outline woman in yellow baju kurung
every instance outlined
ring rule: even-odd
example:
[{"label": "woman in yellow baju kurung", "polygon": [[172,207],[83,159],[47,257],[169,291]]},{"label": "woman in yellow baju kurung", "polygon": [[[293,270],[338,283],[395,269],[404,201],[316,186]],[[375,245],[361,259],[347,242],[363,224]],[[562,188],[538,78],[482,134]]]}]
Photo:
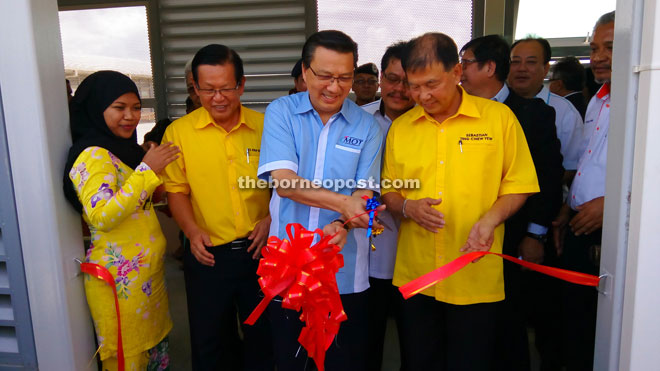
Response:
[{"label": "woman in yellow baju kurung", "polygon": [[[157,174],[173,155],[174,147],[164,146],[151,150],[145,155],[136,142],[134,131],[140,116],[139,97],[136,86],[128,77],[112,71],[102,71],[88,77],[80,86],[72,102],[71,115],[74,144],[69,154],[69,162],[75,157],[67,175],[70,182],[65,182],[65,195],[81,213],[91,232],[91,243],[84,261],[101,265],[108,269],[114,278],[119,301],[126,370],[167,370],[169,362],[166,337],[172,327],[169,312],[163,265],[166,243],[150,200],[152,194],[161,181]],[[99,279],[85,274],[84,287],[99,342],[99,353],[105,370],[117,370],[117,321],[112,288]],[[78,204],[73,201],[72,188]]]}]

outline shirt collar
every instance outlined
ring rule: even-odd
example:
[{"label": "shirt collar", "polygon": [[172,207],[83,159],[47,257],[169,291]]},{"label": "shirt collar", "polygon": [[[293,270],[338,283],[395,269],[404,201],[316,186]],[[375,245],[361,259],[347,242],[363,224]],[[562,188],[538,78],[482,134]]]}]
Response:
[{"label": "shirt collar", "polygon": [[[359,111],[355,110],[360,108],[357,105],[349,99],[345,98],[341,108],[338,113],[342,115],[348,123],[359,121]],[[309,92],[307,91],[301,94],[300,100],[294,112],[297,114],[305,113],[311,111],[315,111],[311,103],[309,96]]]},{"label": "shirt collar", "polygon": [[491,99],[497,102],[504,103],[510,94],[508,86],[507,86],[505,82],[502,87],[497,94],[493,97]]},{"label": "shirt collar", "polygon": [[[479,118],[481,117],[478,109],[474,101],[477,97],[472,96],[466,93],[464,89],[460,86],[457,86],[461,93],[462,99],[461,103],[456,113],[447,119],[446,121],[450,120],[461,115],[475,118]],[[410,110],[413,123],[423,117],[424,117],[428,120],[434,122],[438,122],[424,110],[421,105],[417,105]]]},{"label": "shirt collar", "polygon": [[[209,125],[213,125],[220,128],[215,122],[208,111],[203,107],[199,109],[200,112],[200,116],[196,123],[194,127],[197,129],[201,129],[206,127]],[[240,112],[238,124],[234,127],[238,127],[244,124],[250,129],[255,130],[256,128],[253,122],[246,120],[244,107],[239,105]]]},{"label": "shirt collar", "polygon": [[603,84],[596,94],[597,98],[603,100],[607,99],[609,97],[610,91],[610,83],[608,82],[604,84]]},{"label": "shirt collar", "polygon": [[548,88],[544,84],[541,90],[535,97],[538,98],[542,99],[546,104],[549,104],[551,93]]}]

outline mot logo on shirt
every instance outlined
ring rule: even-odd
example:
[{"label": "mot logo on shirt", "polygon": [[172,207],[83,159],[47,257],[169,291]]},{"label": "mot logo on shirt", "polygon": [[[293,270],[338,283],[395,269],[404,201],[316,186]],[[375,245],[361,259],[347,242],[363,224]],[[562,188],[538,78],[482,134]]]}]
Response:
[{"label": "mot logo on shirt", "polygon": [[357,138],[349,136],[344,136],[344,137],[341,142],[344,144],[353,146],[358,147],[365,141],[362,139]]}]

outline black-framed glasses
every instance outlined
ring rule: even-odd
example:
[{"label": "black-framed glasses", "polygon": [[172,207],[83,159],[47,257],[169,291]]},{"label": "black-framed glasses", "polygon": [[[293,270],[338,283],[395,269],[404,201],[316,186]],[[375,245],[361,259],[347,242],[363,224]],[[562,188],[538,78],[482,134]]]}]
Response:
[{"label": "black-framed glasses", "polygon": [[331,84],[336,80],[337,80],[338,84],[345,85],[352,84],[353,80],[353,75],[347,76],[320,75],[315,72],[311,66],[309,68],[317,79],[322,82],[326,83]]},{"label": "black-framed glasses", "polygon": [[393,85],[397,85],[400,83],[404,84],[405,87],[406,83],[405,77],[403,78],[393,73],[387,73],[389,74],[384,74],[384,78],[389,84]]},{"label": "black-framed glasses", "polygon": [[237,95],[240,87],[240,82],[233,88],[211,89],[212,88],[204,89],[200,88],[197,84],[197,89],[201,96],[212,97],[218,93],[225,97],[231,97]]},{"label": "black-framed glasses", "polygon": [[475,58],[470,59],[468,58],[461,58],[461,60],[460,62],[463,67],[465,67],[471,64],[478,62],[479,61]]}]

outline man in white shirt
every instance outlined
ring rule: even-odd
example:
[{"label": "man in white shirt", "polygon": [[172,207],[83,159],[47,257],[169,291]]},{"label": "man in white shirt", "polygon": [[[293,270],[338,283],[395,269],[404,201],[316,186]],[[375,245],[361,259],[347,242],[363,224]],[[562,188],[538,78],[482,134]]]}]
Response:
[{"label": "man in white shirt", "polygon": [[[383,356],[384,339],[388,315],[394,313],[398,325],[397,307],[401,296],[392,282],[396,254],[399,220],[395,219],[386,209],[378,214],[380,220],[390,227],[373,239],[375,250],[370,250],[369,261],[369,279],[370,287],[368,292],[369,300],[369,348],[368,370],[380,370]],[[385,145],[385,139],[392,121],[413,107],[415,103],[410,94],[405,82],[405,73],[401,65],[401,61],[405,51],[405,42],[399,42],[388,47],[382,57],[380,82],[381,90],[381,99],[360,107],[373,115],[384,134],[383,149]],[[355,237],[366,240],[366,235],[361,233]]]},{"label": "man in white shirt", "polygon": [[[596,82],[604,84],[590,101],[585,116],[585,147],[580,156],[575,177],[571,186],[568,198],[557,219],[553,222],[556,246],[561,255],[560,264],[564,268],[597,275],[599,271],[600,248],[602,231],[605,184],[610,104],[611,74],[615,11],[600,17],[595,26],[590,45],[591,49],[590,60]],[[579,370],[592,369],[594,349],[597,302],[597,292],[591,288],[566,283],[563,288],[563,302],[565,318],[563,318],[565,355],[567,370]]]},{"label": "man in white shirt", "polygon": [[539,98],[555,109],[556,113],[555,123],[558,137],[561,143],[561,152],[563,156],[563,165],[566,170],[565,180],[567,185],[576,168],[579,156],[581,152],[583,133],[583,122],[580,114],[574,106],[566,99],[550,92],[543,82],[549,70],[549,63],[551,56],[551,49],[547,40],[539,38],[528,38],[516,41],[511,47],[511,66],[507,81],[510,88],[517,94],[525,98]]}]

